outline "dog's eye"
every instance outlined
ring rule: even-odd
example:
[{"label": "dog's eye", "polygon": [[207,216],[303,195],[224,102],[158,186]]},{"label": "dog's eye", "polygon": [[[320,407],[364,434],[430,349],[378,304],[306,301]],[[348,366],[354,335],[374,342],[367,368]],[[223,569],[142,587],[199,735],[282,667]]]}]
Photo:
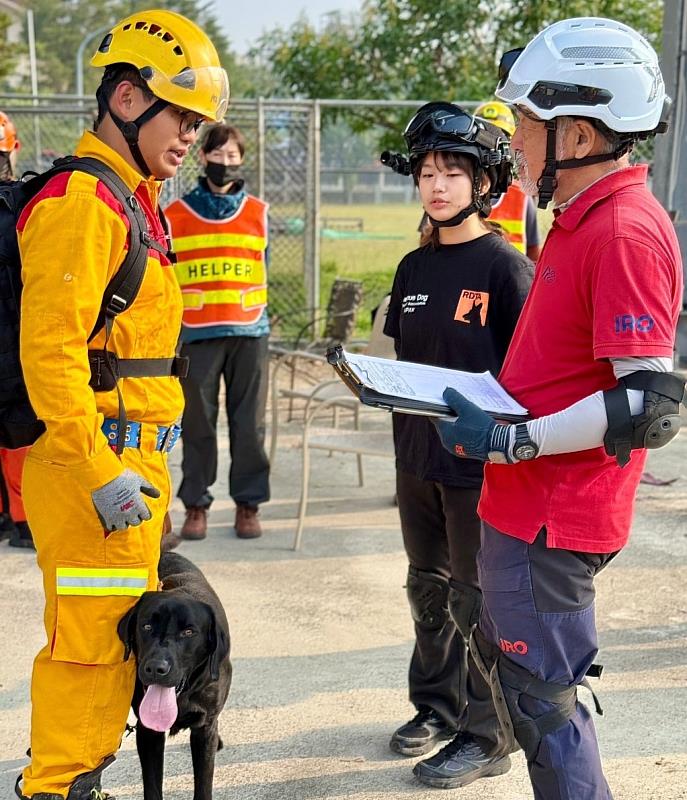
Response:
[{"label": "dog's eye", "polygon": [[196,631],[192,628],[186,628],[181,632],[180,636],[183,637],[190,637],[194,635]]},{"label": "dog's eye", "polygon": [[148,623],[147,623],[142,626],[142,628],[143,630],[148,632],[152,630],[152,625]]}]

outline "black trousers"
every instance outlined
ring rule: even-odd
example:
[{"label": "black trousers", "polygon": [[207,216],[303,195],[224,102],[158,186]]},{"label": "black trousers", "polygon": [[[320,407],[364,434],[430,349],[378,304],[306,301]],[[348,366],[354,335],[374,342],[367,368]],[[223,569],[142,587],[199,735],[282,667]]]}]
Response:
[{"label": "black trousers", "polygon": [[183,457],[182,462],[183,477],[178,493],[186,508],[193,506],[209,507],[214,499],[209,489],[216,482],[218,457],[217,432],[220,380],[224,378],[231,461],[229,473],[229,493],[236,503],[257,505],[270,499],[269,462],[264,448],[265,419],[268,379],[268,338],[232,336],[189,343],[183,346],[181,354],[190,358],[189,374],[182,382],[186,405],[182,420]]},{"label": "black trousers", "polygon": [[[418,479],[412,475],[397,470],[397,494],[404,545],[411,567],[478,588],[476,557],[480,546],[480,522],[476,510],[481,490],[455,487]],[[415,626],[416,642],[409,669],[409,698],[415,706],[423,705],[431,707],[451,725],[456,726],[465,709],[465,677],[466,649],[464,641],[447,612],[444,623],[440,628],[429,629],[416,621]]]}]

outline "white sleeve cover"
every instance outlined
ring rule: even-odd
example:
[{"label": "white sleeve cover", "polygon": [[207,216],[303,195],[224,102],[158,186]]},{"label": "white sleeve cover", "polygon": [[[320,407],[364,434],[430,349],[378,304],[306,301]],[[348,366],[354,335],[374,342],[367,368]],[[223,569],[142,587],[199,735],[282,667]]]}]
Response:
[{"label": "white sleeve cover", "polygon": [[[601,446],[608,427],[603,391],[599,391],[558,412],[527,422],[527,426],[530,437],[539,447],[539,456],[583,451]],[[672,359],[664,357],[642,358],[611,359],[615,377],[620,378],[637,371],[669,372],[673,369]],[[632,416],[639,414],[643,411],[643,390],[628,390],[628,399]]]}]

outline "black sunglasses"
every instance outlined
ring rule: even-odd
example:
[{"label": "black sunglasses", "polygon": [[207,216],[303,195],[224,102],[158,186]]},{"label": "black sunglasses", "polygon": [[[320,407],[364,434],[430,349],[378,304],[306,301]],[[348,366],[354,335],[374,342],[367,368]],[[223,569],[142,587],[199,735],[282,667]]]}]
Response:
[{"label": "black sunglasses", "polygon": [[513,66],[525,48],[520,47],[507,51],[501,56],[498,68],[498,87],[500,88],[506,81]]}]

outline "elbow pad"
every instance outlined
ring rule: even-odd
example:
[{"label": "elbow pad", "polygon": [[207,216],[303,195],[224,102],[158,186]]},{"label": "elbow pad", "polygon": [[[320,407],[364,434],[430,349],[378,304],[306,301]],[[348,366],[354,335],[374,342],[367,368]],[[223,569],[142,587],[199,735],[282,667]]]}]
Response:
[{"label": "elbow pad", "polygon": [[[619,466],[623,467],[629,462],[631,449],[656,449],[664,446],[676,436],[680,427],[679,404],[687,405],[684,380],[673,373],[663,373],[651,371],[638,371],[619,379],[618,385],[603,393],[608,423],[604,444],[607,454],[616,457]],[[642,414],[631,416],[627,393],[627,389],[644,390],[644,409]]]}]

